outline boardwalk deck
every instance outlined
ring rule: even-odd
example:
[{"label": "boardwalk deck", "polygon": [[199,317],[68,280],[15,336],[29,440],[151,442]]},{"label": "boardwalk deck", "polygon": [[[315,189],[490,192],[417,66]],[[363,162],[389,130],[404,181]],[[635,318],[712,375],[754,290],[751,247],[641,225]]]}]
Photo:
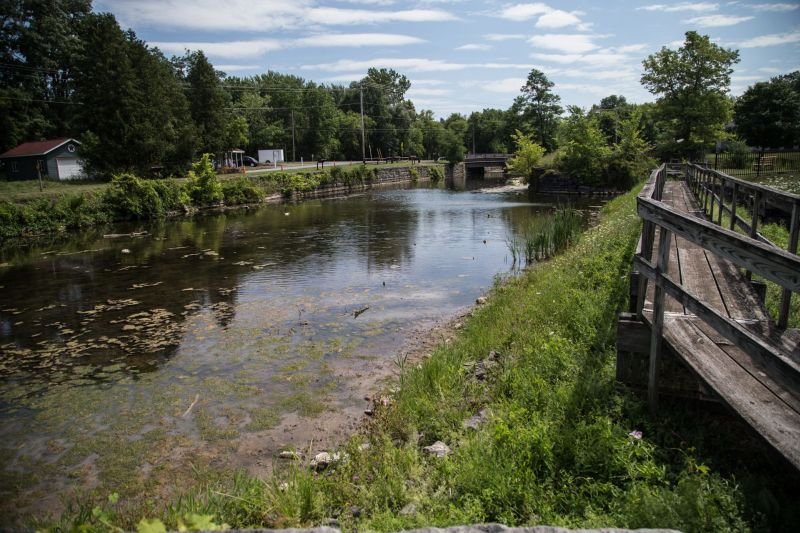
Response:
[{"label": "boardwalk deck", "polygon": [[[735,265],[697,244],[671,232],[668,276],[686,292],[717,312],[721,316],[742,325],[755,334],[777,357],[754,354],[743,349],[713,328],[703,319],[690,312],[682,302],[669,294],[665,296],[663,338],[669,348],[730,407],[755,429],[796,468],[800,469],[800,334],[795,330],[782,330],[775,327],[750,283]],[[663,203],[684,213],[702,218],[702,211],[684,181],[667,181],[661,199]],[[654,286],[651,282],[646,293],[642,315],[646,323],[653,324]],[[658,257],[658,228],[656,235],[654,256]]]}]

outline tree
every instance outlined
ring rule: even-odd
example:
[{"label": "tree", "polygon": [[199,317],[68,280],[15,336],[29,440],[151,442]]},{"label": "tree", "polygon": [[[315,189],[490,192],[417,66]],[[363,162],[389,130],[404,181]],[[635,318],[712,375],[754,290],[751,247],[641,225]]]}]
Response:
[{"label": "tree", "polygon": [[603,183],[606,159],[611,151],[607,145],[603,134],[598,127],[596,117],[588,116],[578,106],[569,106],[570,116],[561,123],[559,130],[559,156],[558,164],[559,168],[577,179],[583,184],[597,185]]},{"label": "tree", "polygon": [[526,183],[531,179],[538,164],[545,152],[544,148],[537,144],[529,137],[518,130],[511,135],[516,147],[514,156],[506,163],[510,170],[521,175]]},{"label": "tree", "polygon": [[536,69],[532,69],[529,74],[526,83],[521,89],[522,94],[516,98],[512,107],[512,112],[522,118],[523,128],[531,131],[539,144],[549,150],[555,149],[555,135],[559,117],[563,111],[559,103],[561,98],[551,91],[555,84],[549,80],[544,73]]},{"label": "tree", "polygon": [[76,63],[75,100],[79,103],[77,121],[83,133],[82,156],[89,172],[106,177],[118,171],[135,171],[141,174],[149,174],[154,171],[180,172],[191,159],[194,148],[194,134],[186,100],[172,65],[159,51],[150,49],[131,32],[123,32],[111,14],[91,14],[82,21],[81,33],[83,46],[81,55]]},{"label": "tree", "polygon": [[232,147],[226,145],[227,130],[226,126],[228,98],[220,83],[219,76],[202,51],[188,53],[185,59],[188,70],[186,80],[188,84],[187,94],[190,104],[191,115],[197,130],[199,141],[199,148],[201,152],[215,154]]},{"label": "tree", "polygon": [[610,95],[602,99],[599,104],[593,106],[589,113],[591,115],[596,115],[598,120],[598,126],[604,134],[609,145],[616,144],[619,140],[620,134],[619,130],[621,122],[630,116],[633,107],[627,101],[624,96],[618,95]]},{"label": "tree", "polygon": [[475,112],[471,114],[468,120],[469,124],[468,138],[466,140],[467,146],[472,147],[474,142],[474,148],[476,153],[506,153],[510,146],[510,138],[508,127],[507,112],[499,109],[485,109],[480,112]]},{"label": "tree", "polygon": [[736,132],[751,146],[768,147],[794,146],[800,143],[800,70],[787,75],[775,77],[767,82],[760,82],[748,88],[742,96],[738,98],[734,106]]},{"label": "tree", "polygon": [[661,127],[668,137],[661,144],[662,153],[688,156],[702,150],[722,137],[724,125],[731,119],[731,103],[727,96],[733,64],[739,61],[738,51],[723,48],[711,42],[708,37],[689,30],[685,35],[685,43],[677,50],[663,48],[643,61],[644,73],[640,80],[647,90],[658,97],[657,104]]}]

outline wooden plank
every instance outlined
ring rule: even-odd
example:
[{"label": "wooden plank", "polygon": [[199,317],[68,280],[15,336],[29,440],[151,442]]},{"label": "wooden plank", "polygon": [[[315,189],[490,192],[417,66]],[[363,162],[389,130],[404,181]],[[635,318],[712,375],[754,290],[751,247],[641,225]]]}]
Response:
[{"label": "wooden plank", "polygon": [[[662,348],[663,323],[665,307],[664,302],[665,291],[661,284],[656,284],[654,299],[653,316],[651,328],[651,338],[648,380],[648,398],[651,412],[656,413],[658,400],[658,371]],[[671,233],[663,228],[659,228],[657,275],[661,277],[662,273],[666,273],[668,267]]]},{"label": "wooden plank", "polygon": [[641,218],[655,223],[713,252],[778,284],[795,292],[800,292],[800,258],[782,250],[773,248],[757,241],[718,227],[707,221],[686,215],[657,201],[637,198],[638,211]]},{"label": "wooden plank", "polygon": [[630,314],[625,313],[621,313],[617,322],[617,329],[616,346],[618,351],[645,354],[649,353],[650,340],[651,334],[649,325]]},{"label": "wooden plank", "polygon": [[774,359],[775,364],[780,364],[784,372],[800,375],[800,366],[790,354],[784,352],[781,346],[775,346],[747,329],[736,321],[719,314],[701,301],[685,292],[682,287],[666,276],[660,276],[654,266],[637,257],[633,259],[638,266],[640,273],[650,278],[656,286],[662,285],[666,292],[681,300],[683,304],[688,310],[707,323],[715,330],[722,334],[734,344],[745,350],[749,353],[765,359]]},{"label": "wooden plank", "polygon": [[746,278],[734,265],[710,252],[706,252],[706,257],[710,266],[710,270],[720,290],[720,295],[724,302],[729,317],[734,320],[747,321],[766,321],[770,319],[762,303],[758,298],[756,293]]},{"label": "wooden plank", "polygon": [[782,372],[769,362],[748,353],[721,336],[708,325],[698,319],[694,319],[692,324],[701,331],[713,342],[727,353],[729,357],[777,396],[789,407],[800,415],[800,376],[794,376]]},{"label": "wooden plank", "polygon": [[729,356],[693,325],[691,319],[671,318],[664,329],[665,338],[671,346],[697,374],[701,376],[721,398],[726,403],[790,462],[795,468],[800,470],[800,415],[790,408],[767,388],[741,367],[733,362]]},{"label": "wooden plank", "polygon": [[706,256],[706,250],[682,238],[678,240],[681,244],[679,250],[682,275],[681,284],[687,291],[706,303],[721,314],[728,316],[728,311]]}]

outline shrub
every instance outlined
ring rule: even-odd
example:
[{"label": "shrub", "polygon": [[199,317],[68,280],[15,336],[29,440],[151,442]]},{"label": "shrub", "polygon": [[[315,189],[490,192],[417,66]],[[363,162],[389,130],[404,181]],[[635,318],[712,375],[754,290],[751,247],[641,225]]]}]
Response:
[{"label": "shrub", "polygon": [[211,163],[211,154],[203,154],[200,160],[192,165],[192,169],[188,173],[187,192],[193,203],[197,205],[208,205],[220,202],[223,198],[222,187],[219,181]]},{"label": "shrub", "polygon": [[114,176],[109,187],[104,194],[103,203],[116,220],[158,218],[164,215],[164,205],[152,182],[141,179],[130,173],[122,173]]},{"label": "shrub", "polygon": [[585,116],[582,110],[576,107],[571,107],[571,116],[562,123],[559,132],[559,143],[561,151],[558,161],[559,169],[578,179],[581,184],[590,185],[601,185],[603,181],[605,161],[610,153],[603,134],[597,125],[597,118]]},{"label": "shrub", "polygon": [[172,178],[155,180],[151,182],[154,189],[161,199],[165,211],[175,211],[180,209],[185,205],[191,204],[191,200],[182,184]]},{"label": "shrub", "polygon": [[223,192],[224,200],[227,205],[235,205],[259,203],[263,198],[263,192],[245,177],[241,177],[234,180],[228,181],[223,184]]},{"label": "shrub", "polygon": [[428,174],[430,179],[433,183],[437,183],[441,181],[444,177],[443,175],[442,168],[438,166],[428,167]]},{"label": "shrub", "polygon": [[408,168],[410,178],[412,182],[417,182],[419,178],[419,173],[417,169],[412,167]]}]

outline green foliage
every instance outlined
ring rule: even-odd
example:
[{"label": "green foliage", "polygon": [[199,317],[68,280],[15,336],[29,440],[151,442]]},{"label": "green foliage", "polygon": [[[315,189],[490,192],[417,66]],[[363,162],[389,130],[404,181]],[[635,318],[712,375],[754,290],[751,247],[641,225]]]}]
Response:
[{"label": "green foliage", "polygon": [[104,196],[104,202],[113,214],[114,218],[118,220],[135,219],[139,220],[163,217],[165,211],[163,203],[152,182],[141,179],[130,173],[123,173],[113,177],[111,184]]},{"label": "green foliage", "polygon": [[438,183],[444,179],[444,175],[441,166],[432,166],[428,168],[428,173],[430,180],[434,183]]},{"label": "green foliage", "polygon": [[724,136],[724,126],[731,118],[732,104],[727,96],[733,64],[739,61],[738,51],[726,49],[711,42],[710,38],[693,31],[685,33],[685,42],[677,51],[664,47],[658,52],[643,60],[644,73],[640,82],[653,94],[658,96],[657,107],[661,128],[665,130],[665,135],[660,141],[658,147],[664,157],[679,155],[690,157]]},{"label": "green foliage", "polygon": [[729,164],[731,168],[742,169],[750,168],[749,167],[753,158],[751,149],[745,142],[737,140],[728,141],[726,150],[730,155]]},{"label": "green foliage", "polygon": [[639,112],[635,111],[630,116],[619,123],[618,134],[619,141],[613,147],[611,153],[607,156],[605,173],[606,175],[605,184],[618,190],[628,190],[636,183],[646,178],[650,170],[655,167],[655,162],[648,154],[650,147],[641,136],[639,125],[641,121]]},{"label": "green foliage", "polygon": [[417,169],[413,167],[409,167],[408,171],[412,182],[415,183],[418,181],[419,177],[419,173]]},{"label": "green foliage", "polygon": [[567,248],[576,238],[580,230],[582,222],[579,212],[571,208],[560,208],[551,216],[533,219],[525,229],[520,236],[515,236],[508,244],[511,253],[513,262],[521,264],[523,259],[528,265],[551,257]]},{"label": "green foliage", "polygon": [[581,108],[571,107],[569,117],[563,121],[559,129],[559,149],[557,165],[559,169],[578,179],[582,184],[591,185],[600,185],[604,183],[605,162],[611,152],[606,143],[604,136],[597,125],[597,119],[592,116],[586,116]]},{"label": "green foliage", "polygon": [[225,204],[228,205],[254,204],[262,201],[264,195],[263,191],[252,183],[252,182],[243,176],[234,180],[227,180],[222,185],[222,192]]},{"label": "green foliage", "polygon": [[790,147],[800,143],[800,70],[787,75],[775,77],[766,82],[760,82],[748,88],[736,101],[734,108],[736,129],[737,133],[751,145],[761,147]]},{"label": "green foliage", "polygon": [[516,98],[511,108],[510,113],[515,116],[521,116],[523,129],[532,133],[536,142],[547,150],[552,151],[556,146],[556,134],[559,117],[563,111],[560,105],[560,97],[552,91],[554,83],[550,81],[544,73],[536,69],[531,69],[525,84],[521,89],[521,95]]},{"label": "green foliage", "polygon": [[526,182],[533,177],[534,171],[544,155],[545,150],[531,139],[520,131],[516,130],[512,137],[516,147],[513,157],[507,163],[509,170],[522,176]]},{"label": "green foliage", "polygon": [[208,205],[217,203],[223,199],[222,187],[219,181],[211,163],[211,154],[205,153],[200,160],[193,164],[192,169],[189,173],[186,187],[187,193],[194,203],[198,205]]}]

